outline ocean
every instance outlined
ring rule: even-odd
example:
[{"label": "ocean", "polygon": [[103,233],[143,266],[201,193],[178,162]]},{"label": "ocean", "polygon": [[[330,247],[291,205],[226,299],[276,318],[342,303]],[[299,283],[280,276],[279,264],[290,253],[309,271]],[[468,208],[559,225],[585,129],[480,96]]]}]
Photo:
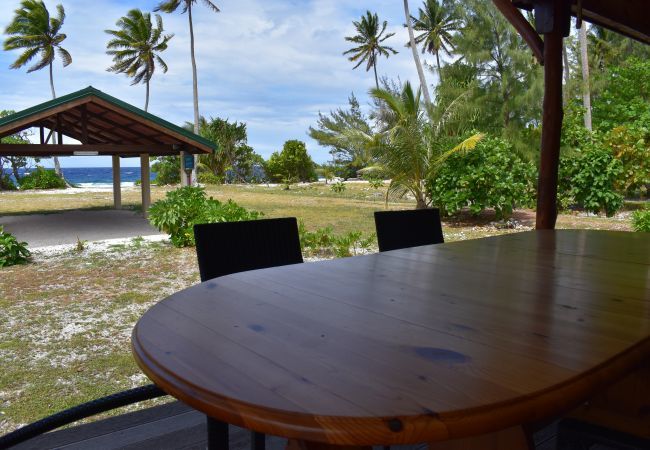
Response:
[{"label": "ocean", "polygon": [[[65,178],[72,184],[81,187],[112,187],[112,167],[68,168],[63,167],[62,170]],[[140,179],[140,167],[120,167],[121,181],[121,185],[124,187],[134,186],[136,181]],[[22,175],[30,172],[30,169],[22,169],[18,172]],[[155,178],[156,174],[151,171],[151,181]],[[5,167],[4,171],[11,175],[11,171]]]}]

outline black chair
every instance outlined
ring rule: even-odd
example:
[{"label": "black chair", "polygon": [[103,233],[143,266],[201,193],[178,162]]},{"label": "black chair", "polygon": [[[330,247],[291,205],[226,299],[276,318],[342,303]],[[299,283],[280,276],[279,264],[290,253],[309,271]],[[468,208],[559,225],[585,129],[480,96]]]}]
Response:
[{"label": "black chair", "polygon": [[32,423],[19,428],[14,431],[0,437],[0,449],[5,449],[19,444],[42,434],[83,419],[97,414],[139,402],[167,395],[161,389],[154,385],[148,385],[124,391],[87,402],[57,413]]},{"label": "black chair", "polygon": [[[201,281],[244,271],[299,263],[303,262],[299,239],[297,222],[295,218],[277,218],[247,221],[198,224],[194,226],[194,234]],[[228,448],[228,428],[227,424],[208,417],[208,448]],[[255,450],[263,450],[265,446],[265,437],[262,433],[251,432],[251,448]]]},{"label": "black chair", "polygon": [[200,224],[194,226],[195,241],[201,281],[205,281],[217,277],[244,271],[299,263],[303,262],[299,239],[297,222],[295,218],[277,218],[247,221]]},{"label": "black chair", "polygon": [[376,211],[374,214],[378,244],[380,252],[410,247],[435,244],[444,242],[439,211],[438,209],[425,209],[390,211]]}]

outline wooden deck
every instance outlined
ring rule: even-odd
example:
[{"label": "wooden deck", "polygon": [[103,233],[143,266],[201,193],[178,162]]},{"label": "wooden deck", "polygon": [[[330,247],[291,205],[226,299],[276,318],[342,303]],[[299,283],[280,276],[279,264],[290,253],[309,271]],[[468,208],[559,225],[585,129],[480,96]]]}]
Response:
[{"label": "wooden deck", "polygon": [[[62,449],[68,450],[85,449],[101,450],[122,449],[135,450],[206,449],[205,416],[178,401],[58,431],[51,432],[13,448],[22,450]],[[250,448],[250,432],[236,427],[231,427],[230,436],[231,450],[242,450]],[[535,437],[537,450],[555,450],[555,427],[551,426],[538,433]],[[285,448],[286,439],[267,435],[266,445],[268,450],[281,450]],[[392,450],[415,450],[426,449],[425,445],[418,446],[392,446]],[[598,450],[607,450],[605,447]]]}]

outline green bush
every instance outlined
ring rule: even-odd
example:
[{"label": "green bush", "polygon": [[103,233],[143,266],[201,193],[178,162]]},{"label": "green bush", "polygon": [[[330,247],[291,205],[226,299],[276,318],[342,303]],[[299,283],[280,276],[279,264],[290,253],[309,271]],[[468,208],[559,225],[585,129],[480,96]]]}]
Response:
[{"label": "green bush", "polygon": [[571,154],[560,158],[560,162],[558,186],[558,199],[561,207],[575,206],[596,214],[602,211],[609,217],[615,214],[623,205],[623,196],[616,192],[615,186],[623,170],[623,165],[610,151],[598,144],[593,144],[583,151],[578,150]]},{"label": "green bush", "polygon": [[299,221],[299,235],[301,247],[304,254],[308,256],[325,257],[346,257],[358,255],[367,251],[375,241],[375,235],[373,234],[364,237],[362,232],[351,232],[341,235],[335,235],[331,227],[320,228],[314,231],[308,231],[305,226],[303,221]]},{"label": "green bush", "polygon": [[337,182],[332,184],[331,186],[331,190],[339,194],[343,193],[346,189],[346,185],[343,182],[339,181]]},{"label": "green bush", "polygon": [[53,169],[46,169],[41,166],[37,166],[36,169],[27,175],[23,176],[19,181],[19,183],[21,190],[38,189],[57,189],[66,188],[66,184],[64,180],[56,174]]},{"label": "green bush", "polygon": [[16,238],[12,234],[4,232],[3,227],[0,225],[0,268],[18,264],[23,264],[29,261],[30,252],[27,248],[27,242],[18,242]]},{"label": "green bush", "polygon": [[198,173],[198,181],[203,184],[219,185],[224,183],[224,178],[213,173],[208,171],[203,170]]},{"label": "green bush", "polygon": [[646,207],[642,210],[638,210],[633,212],[632,219],[632,225],[634,230],[638,232],[650,232],[650,205],[646,205]]},{"label": "green bush", "polygon": [[251,220],[259,218],[262,213],[247,210],[231,200],[221,202],[212,198],[207,198],[204,189],[200,187],[193,187],[187,186],[166,193],[166,199],[160,200],[152,204],[149,210],[149,220],[154,227],[163,232],[168,233],[174,246],[179,247],[195,246],[193,230],[194,224]]},{"label": "green bush", "polygon": [[313,181],[316,179],[315,164],[308,153],[304,143],[297,140],[290,140],[285,142],[282,151],[273,153],[266,164],[266,173],[270,180],[274,182],[283,182],[288,179],[293,179],[303,182]]},{"label": "green bush", "polygon": [[160,156],[162,157],[157,157],[151,167],[151,171],[157,175],[153,181],[158,186],[167,185],[180,184],[180,160],[178,156]]},{"label": "green bush", "polygon": [[428,187],[433,204],[439,207],[446,214],[454,214],[467,206],[472,214],[478,214],[486,208],[494,208],[498,218],[510,216],[515,207],[528,207],[534,204],[536,180],[536,168],[532,163],[523,161],[514,151],[512,145],[500,138],[486,137],[472,150],[463,154],[456,154],[449,157],[438,171],[428,182]]},{"label": "green bush", "polygon": [[0,191],[3,190],[7,191],[10,190],[16,190],[17,188],[8,174],[3,174],[0,178]]}]

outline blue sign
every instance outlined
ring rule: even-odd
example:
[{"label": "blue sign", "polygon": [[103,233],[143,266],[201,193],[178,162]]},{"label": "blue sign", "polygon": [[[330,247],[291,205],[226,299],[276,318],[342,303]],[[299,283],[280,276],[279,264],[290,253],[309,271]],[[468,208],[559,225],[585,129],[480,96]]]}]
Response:
[{"label": "blue sign", "polygon": [[194,169],[194,155],[190,154],[186,154],[185,156],[184,154],[184,169],[188,171]]}]

